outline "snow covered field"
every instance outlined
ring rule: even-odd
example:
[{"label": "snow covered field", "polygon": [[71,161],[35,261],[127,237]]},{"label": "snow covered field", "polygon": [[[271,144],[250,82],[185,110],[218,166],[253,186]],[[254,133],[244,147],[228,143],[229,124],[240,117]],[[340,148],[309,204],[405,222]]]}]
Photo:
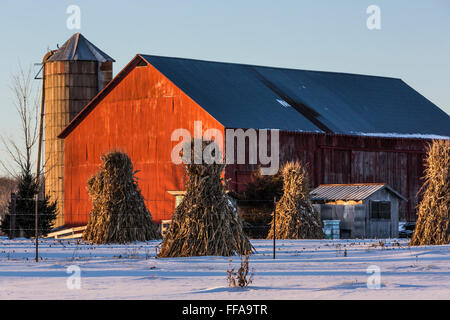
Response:
[{"label": "snow covered field", "polygon": [[[254,269],[254,282],[246,289],[227,287],[226,272],[230,264],[229,257],[204,257],[155,259],[155,247],[159,242],[140,243],[129,245],[89,245],[73,240],[42,240],[40,244],[41,262],[34,262],[34,243],[30,240],[22,239],[11,241],[1,236],[0,241],[0,299],[450,299],[450,245],[408,248],[406,240],[385,240],[381,243],[377,240],[295,240],[277,241],[277,260],[272,260],[272,242],[268,240],[252,240],[257,252],[250,260],[250,267]],[[367,273],[367,268],[374,265],[380,268],[380,289],[370,289],[366,286],[368,278],[377,274]],[[74,284],[74,273],[67,274],[67,268],[74,265],[81,269],[81,289],[68,289],[67,282]],[[239,257],[233,257],[232,265],[239,266]]]}]

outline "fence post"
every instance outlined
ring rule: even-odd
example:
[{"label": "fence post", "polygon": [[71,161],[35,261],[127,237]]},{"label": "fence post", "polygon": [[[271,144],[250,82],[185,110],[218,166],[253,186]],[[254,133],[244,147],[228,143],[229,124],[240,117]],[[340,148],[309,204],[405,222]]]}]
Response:
[{"label": "fence post", "polygon": [[274,197],[274,209],[273,226],[273,259],[276,259],[276,197]]},{"label": "fence post", "polygon": [[37,263],[39,261],[38,250],[38,203],[39,191],[35,196],[35,250],[36,248],[35,259]]},{"label": "fence post", "polygon": [[15,231],[16,225],[15,227],[16,221],[16,194],[13,192],[11,192],[11,203],[10,222],[10,228],[9,237],[10,239],[14,239],[15,237]]}]

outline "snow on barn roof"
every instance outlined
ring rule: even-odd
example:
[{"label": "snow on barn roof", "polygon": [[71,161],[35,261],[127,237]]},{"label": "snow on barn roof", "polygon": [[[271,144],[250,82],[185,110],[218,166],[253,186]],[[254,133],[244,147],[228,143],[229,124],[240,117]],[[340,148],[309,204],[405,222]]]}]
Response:
[{"label": "snow on barn roof", "polygon": [[345,200],[347,201],[352,200],[356,201],[363,200],[367,198],[374,193],[382,189],[386,189],[395,195],[402,200],[407,201],[403,196],[389,186],[389,185],[382,183],[366,183],[362,184],[327,184],[321,185],[316,188],[310,192],[310,197],[312,201],[332,201]]},{"label": "snow on barn roof", "polygon": [[72,37],[67,40],[47,61],[69,61],[73,60],[96,61],[104,62],[109,61],[115,61],[111,57],[102,51],[88,40],[80,33],[75,33]]},{"label": "snow on barn roof", "polygon": [[297,131],[320,131],[346,134],[369,133],[429,134],[450,136],[450,117],[444,112],[401,80],[392,78],[342,73],[313,71],[205,61],[189,59],[164,57],[151,55],[141,55],[145,60],[156,68],[226,127],[235,128],[252,128],[259,129],[270,128]]}]

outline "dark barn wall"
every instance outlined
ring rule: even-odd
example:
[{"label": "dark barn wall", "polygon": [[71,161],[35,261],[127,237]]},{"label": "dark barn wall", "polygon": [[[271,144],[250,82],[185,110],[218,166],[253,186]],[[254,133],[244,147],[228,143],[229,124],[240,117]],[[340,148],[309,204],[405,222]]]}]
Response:
[{"label": "dark barn wall", "polygon": [[[382,182],[388,184],[408,199],[407,203],[402,201],[400,205],[400,218],[415,222],[416,218],[415,209],[418,203],[417,194],[422,184],[423,169],[423,161],[425,154],[425,146],[431,140],[404,138],[387,138],[328,134],[310,133],[280,132],[280,163],[290,160],[298,160],[308,164],[311,178],[311,187],[316,187],[320,184],[365,183],[375,183]],[[227,177],[231,179],[230,186],[235,190],[243,191],[250,180],[252,171],[257,169],[257,165],[229,165],[226,170]]]},{"label": "dark barn wall", "polygon": [[87,181],[98,169],[101,154],[113,149],[125,151],[133,161],[135,170],[139,170],[138,175],[138,182],[154,221],[159,222],[163,219],[170,219],[175,205],[175,198],[167,193],[167,190],[183,190],[183,167],[174,165],[171,161],[171,150],[179,142],[171,142],[171,135],[174,130],[180,128],[188,129],[193,135],[193,120],[203,121],[203,129],[216,128],[222,131],[224,127],[151,66],[143,66],[129,69],[132,71],[124,77],[75,128],[65,139],[65,225],[78,225],[87,223],[91,205],[86,189]]}]

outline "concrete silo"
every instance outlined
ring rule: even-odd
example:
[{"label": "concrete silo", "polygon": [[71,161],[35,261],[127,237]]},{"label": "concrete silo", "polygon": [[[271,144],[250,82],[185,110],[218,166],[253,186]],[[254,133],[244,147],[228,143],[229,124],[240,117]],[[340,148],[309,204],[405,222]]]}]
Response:
[{"label": "concrete silo", "polygon": [[62,47],[47,54],[44,58],[44,85],[45,95],[44,99],[45,113],[45,192],[53,200],[58,200],[58,216],[55,226],[64,225],[64,141],[57,138],[58,135],[92,98],[105,87],[112,78],[112,65],[114,60],[91,43],[81,33],[76,33],[64,43]]}]

